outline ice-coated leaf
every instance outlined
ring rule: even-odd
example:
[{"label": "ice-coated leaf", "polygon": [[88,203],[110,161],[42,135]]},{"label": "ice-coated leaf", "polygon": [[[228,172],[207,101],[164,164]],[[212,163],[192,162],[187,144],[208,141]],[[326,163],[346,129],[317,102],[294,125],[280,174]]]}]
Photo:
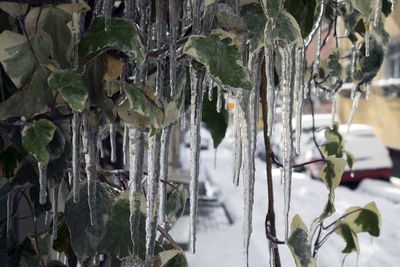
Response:
[{"label": "ice-coated leaf", "polygon": [[105,233],[105,226],[111,214],[112,206],[112,202],[102,185],[96,181],[92,181],[96,189],[94,190],[96,195],[96,209],[92,211],[93,218],[97,222],[93,225],[91,225],[89,212],[87,188],[89,184],[85,183],[81,183],[79,187],[79,199],[77,203],[74,202],[72,192],[69,196],[65,205],[65,221],[70,231],[71,239],[71,246],[76,255],[81,261],[89,255],[93,255],[96,253],[98,245]]},{"label": "ice-coated leaf", "polygon": [[214,148],[217,148],[225,136],[227,128],[228,120],[228,111],[222,108],[220,113],[217,112],[216,103],[218,98],[217,94],[218,94],[215,88],[213,91],[213,97],[210,102],[208,98],[204,98],[203,103],[202,121],[204,122],[206,126],[210,131],[211,135],[213,139]]},{"label": "ice-coated leaf", "polygon": [[51,74],[48,80],[49,85],[51,89],[58,91],[63,98],[69,105],[73,109],[80,112],[84,111],[86,101],[88,97],[88,90],[82,76],[75,72],[71,70],[63,70],[65,71],[56,72]]},{"label": "ice-coated leaf", "polygon": [[376,206],[375,202],[370,202],[362,208],[358,207],[352,207],[346,210],[345,214],[349,213],[356,210],[359,210],[345,217],[342,222],[347,224],[355,233],[366,232],[373,236],[377,237],[380,235],[381,223],[381,215],[379,211]]},{"label": "ice-coated leaf", "polygon": [[196,35],[191,35],[186,43],[184,47],[184,53],[189,55],[197,61],[204,65],[209,73],[217,83],[218,82],[222,87],[227,86],[248,90],[252,90],[252,85],[247,79],[245,70],[241,63],[241,56],[238,48],[233,43],[235,36],[232,34],[220,30],[212,32],[210,36]]},{"label": "ice-coated leaf", "polygon": [[10,16],[15,17],[20,16],[25,14],[28,7],[28,5],[26,4],[15,3],[9,2],[4,2],[0,3],[0,9],[1,9],[9,14]]},{"label": "ice-coated leaf", "polygon": [[[130,205],[128,192],[124,192],[119,197],[113,207],[111,212],[111,216],[107,224],[104,237],[99,244],[98,249],[99,253],[106,253],[121,259],[131,256],[133,252],[133,247],[130,230],[130,222],[129,218],[130,214]],[[139,243],[141,246],[139,249],[139,254],[144,256],[145,250],[145,231],[144,227],[146,214],[142,211],[138,211],[140,217],[139,232]]]},{"label": "ice-coated leaf", "polygon": [[346,160],[342,158],[338,158],[334,156],[329,156],[325,158],[325,163],[321,171],[320,176],[321,178],[324,182],[327,188],[330,192],[334,190],[340,183],[343,172],[346,164]]},{"label": "ice-coated leaf", "polygon": [[264,45],[264,29],[266,21],[266,18],[263,12],[261,5],[257,2],[253,3],[246,4],[241,6],[240,12],[240,16],[243,20],[247,27],[248,31],[248,36],[250,43],[250,51],[254,51],[260,48]]},{"label": "ice-coated leaf", "polygon": [[83,36],[79,44],[79,53],[80,57],[85,57],[100,50],[116,49],[128,55],[132,54],[140,65],[145,61],[145,54],[136,29],[133,24],[121,19],[113,18],[111,20],[109,31],[105,31],[105,22],[104,18],[96,17],[88,31]]},{"label": "ice-coated leaf", "polygon": [[[27,119],[29,119],[35,115],[49,111],[51,106],[53,97],[50,89],[47,82],[48,75],[48,71],[44,66],[40,66],[36,68],[36,69],[28,83],[25,84],[25,86],[10,97],[5,101],[0,104],[0,120],[4,120],[11,117],[19,117],[23,116]],[[24,65],[23,63],[20,64]]]},{"label": "ice-coated leaf", "polygon": [[[11,79],[17,88],[23,87],[37,70],[38,65],[31,51],[25,36],[12,31],[5,30],[0,35],[0,62]],[[33,49],[41,64],[45,64],[50,63],[46,52],[39,42],[37,36],[32,36],[30,40]]]},{"label": "ice-coated leaf", "polygon": [[345,224],[344,223],[341,227],[336,230],[336,233],[342,237],[346,243],[346,247],[342,250],[342,253],[350,253],[354,251],[359,252],[359,245],[357,236],[355,232],[351,229],[349,225]]},{"label": "ice-coated leaf", "polygon": [[172,228],[174,224],[175,224],[178,219],[182,216],[185,209],[186,199],[187,201],[188,194],[187,190],[181,185],[180,186],[172,191],[167,201],[166,206],[166,215],[169,223]]},{"label": "ice-coated leaf", "polygon": [[275,19],[278,15],[282,9],[284,1],[282,0],[262,0],[262,2],[264,10],[265,15],[267,16],[269,20],[275,20]]},{"label": "ice-coated leaf", "polygon": [[170,249],[172,250],[168,250],[160,252],[157,256],[156,263],[155,265],[158,267],[187,267],[188,265],[184,252],[182,250],[174,249]]},{"label": "ice-coated leaf", "polygon": [[38,162],[47,163],[49,159],[49,153],[46,147],[51,141],[53,138],[54,133],[56,129],[56,126],[48,120],[44,119],[41,119],[25,127],[22,132],[22,144],[26,151],[30,152],[38,161]]},{"label": "ice-coated leaf", "polygon": [[[142,89],[138,87],[134,84],[126,84],[125,91],[128,97],[128,103],[125,103],[118,108],[118,112],[122,119],[126,122],[132,124],[141,128],[152,126],[156,129],[160,128],[164,119],[164,111],[158,107],[154,100],[149,98],[152,94],[150,88],[147,88],[148,93],[146,94]],[[143,117],[135,116],[135,113]]]},{"label": "ice-coated leaf", "polygon": [[316,266],[315,260],[312,256],[311,251],[311,244],[309,238],[309,234],[306,226],[298,214],[292,219],[291,225],[291,232],[287,243],[292,254],[294,258],[297,267],[311,267]]},{"label": "ice-coated leaf", "polygon": [[315,9],[316,7],[316,1],[314,0],[301,1],[295,0],[286,0],[285,3],[285,7],[288,12],[295,18],[299,25],[301,30],[302,35],[305,39],[311,31],[314,23],[314,15],[316,11]]},{"label": "ice-coated leaf", "polygon": [[269,20],[265,26],[265,39],[266,43],[272,45],[278,41],[280,41],[286,44],[289,43],[296,44],[299,46],[303,46],[303,40],[300,29],[299,25],[293,16],[289,13],[285,11],[281,11],[276,19],[279,23],[274,24]]}]

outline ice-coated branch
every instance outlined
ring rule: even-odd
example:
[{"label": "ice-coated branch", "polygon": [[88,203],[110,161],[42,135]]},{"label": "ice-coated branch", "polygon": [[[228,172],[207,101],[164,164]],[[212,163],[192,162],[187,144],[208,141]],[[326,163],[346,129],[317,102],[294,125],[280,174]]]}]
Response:
[{"label": "ice-coated branch", "polygon": [[304,45],[305,51],[309,45],[310,45],[313,38],[317,31],[321,26],[325,9],[325,0],[320,0],[320,8],[318,16],[309,34],[304,40]]}]

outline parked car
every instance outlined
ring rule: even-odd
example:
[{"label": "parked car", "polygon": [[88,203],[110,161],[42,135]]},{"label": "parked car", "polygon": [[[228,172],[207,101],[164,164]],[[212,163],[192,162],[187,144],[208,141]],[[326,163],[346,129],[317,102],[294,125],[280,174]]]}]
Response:
[{"label": "parked car", "polygon": [[[354,155],[355,161],[353,165],[353,174],[347,165],[344,172],[341,182],[357,182],[365,178],[380,179],[389,179],[391,174],[392,162],[388,150],[378,137],[376,136],[372,127],[362,124],[352,124],[348,133],[347,129],[348,129],[347,125],[339,125],[339,132],[345,141],[345,149]],[[315,163],[313,164],[306,165],[306,170],[312,177],[316,178],[320,176],[320,172],[324,163]],[[315,148],[306,152],[306,161],[308,161],[320,158],[319,152]],[[324,140],[324,130],[323,132],[318,133],[317,140],[319,144],[323,144]]]}]

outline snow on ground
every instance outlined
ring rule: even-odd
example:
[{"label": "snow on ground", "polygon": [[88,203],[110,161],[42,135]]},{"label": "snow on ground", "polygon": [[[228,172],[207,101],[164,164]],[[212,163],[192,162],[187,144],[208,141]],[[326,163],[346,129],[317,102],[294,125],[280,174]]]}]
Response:
[{"label": "snow on ground", "polygon": [[[235,222],[224,230],[202,232],[197,235],[197,254],[186,253],[190,267],[243,266],[242,235],[243,200],[242,193],[242,185],[237,188],[232,185],[232,151],[228,144],[224,143],[217,150],[217,168],[214,170],[214,150],[201,151],[201,169],[207,169],[212,179],[220,188],[222,192],[221,201],[225,203],[227,209]],[[385,193],[391,191],[387,188],[378,194],[376,188],[384,188],[381,181],[366,181],[361,184],[360,188],[354,191],[342,186],[336,189],[336,213],[325,221],[325,225],[342,215],[348,207],[357,205],[362,206],[372,201],[376,202],[378,208],[382,214],[382,225],[380,238],[372,238],[367,234],[358,234],[361,252],[358,261],[358,266],[374,267],[379,266],[394,267],[400,265],[400,232],[398,228],[400,217],[400,203],[396,200],[400,198],[400,192],[391,192],[389,198]],[[264,229],[264,222],[267,209],[267,189],[265,163],[256,158],[256,175],[253,220],[253,233],[251,239],[249,258],[250,266],[254,267],[263,266],[268,266],[268,249]],[[300,173],[293,173],[293,179],[290,218],[298,213],[309,228],[313,219],[320,214],[327,200],[328,192],[323,183],[312,179]],[[317,256],[317,262],[319,267],[341,266],[344,255],[340,252],[344,249],[345,244],[341,237],[333,234],[320,250]],[[275,201],[275,210],[277,218],[278,239],[283,239],[284,233],[283,210],[283,187],[280,183],[280,169],[273,169]],[[282,266],[288,267],[295,266],[291,253],[285,245],[280,245],[280,253]],[[181,158],[184,167],[189,168],[189,149],[181,149]],[[354,252],[347,257],[344,266],[357,266],[357,256]]]}]

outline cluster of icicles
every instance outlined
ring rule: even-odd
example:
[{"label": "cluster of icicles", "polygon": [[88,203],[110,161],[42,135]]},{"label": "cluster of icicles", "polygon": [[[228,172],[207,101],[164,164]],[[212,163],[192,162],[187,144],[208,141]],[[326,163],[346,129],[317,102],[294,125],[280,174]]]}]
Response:
[{"label": "cluster of icicles", "polygon": [[[248,253],[252,224],[252,212],[255,176],[254,157],[256,142],[261,76],[261,64],[265,61],[265,73],[267,80],[268,126],[268,135],[272,134],[275,106],[278,96],[281,95],[283,132],[282,139],[283,163],[282,178],[284,185],[285,240],[287,240],[289,228],[288,224],[290,204],[293,148],[292,119],[294,114],[296,122],[295,133],[295,152],[300,154],[301,121],[303,102],[309,95],[310,87],[318,96],[318,89],[305,83],[304,75],[305,65],[305,52],[315,35],[317,44],[321,42],[321,23],[324,11],[325,1],[321,0],[319,15],[311,32],[302,45],[276,43],[272,45],[267,39],[263,50],[255,54],[248,60],[245,51],[242,57],[244,66],[250,66],[249,77],[255,87],[253,91],[231,90],[231,96],[235,105],[233,117],[234,139],[233,184],[239,186],[239,178],[242,170],[244,197],[243,240],[244,246],[245,266],[248,266]],[[158,224],[168,229],[165,212],[166,198],[166,187],[159,179],[168,180],[168,155],[172,124],[149,138],[147,129],[142,129],[124,123],[124,164],[129,166],[129,184],[131,208],[130,222],[131,228],[131,237],[134,247],[133,255],[138,256],[138,235],[139,217],[133,211],[138,200],[137,195],[142,193],[142,183],[144,179],[145,143],[148,138],[147,212],[146,225],[146,265],[152,266],[156,233],[156,228]],[[191,67],[190,149],[191,153],[190,168],[190,250],[195,253],[200,143],[200,132],[203,97],[208,87],[208,99],[212,99],[214,85],[218,89],[217,112],[221,111],[223,93],[221,88],[213,82],[207,73],[203,80],[201,71]],[[91,225],[95,224],[92,211],[96,210],[96,195],[94,182],[97,175],[96,169],[98,153],[104,156],[100,138],[97,131],[88,123],[88,111],[81,113],[73,112],[72,125],[72,181],[74,202],[78,201],[78,188],[80,180],[80,154],[84,154],[88,185],[88,201]],[[167,35],[166,24],[161,15],[164,7],[161,0],[156,1],[156,21],[153,34],[149,34],[148,30],[150,15],[147,0],[126,1],[125,15],[127,19],[134,19],[139,15],[139,32],[145,41],[150,36],[157,41],[150,47],[150,42],[146,49],[159,48],[168,44],[171,95],[175,95],[176,81],[177,40],[180,33],[178,1],[169,1],[169,34]],[[182,33],[191,25],[194,34],[201,33],[201,24],[202,0],[184,0]],[[79,34],[78,0],[73,0],[73,16],[72,27],[74,47],[74,69],[78,69],[78,55],[77,48]],[[161,55],[157,60],[157,77],[156,94],[159,100],[162,95],[164,72],[166,61],[165,55]],[[47,164],[39,163],[40,203],[44,204],[47,198],[46,183]],[[103,0],[103,6],[95,7],[106,18],[105,29],[110,31],[112,0]],[[52,190],[53,238],[57,239],[57,214],[58,192],[55,186]],[[281,62],[280,91],[275,88],[274,76],[275,60],[278,56]],[[115,124],[110,124],[111,161],[116,162]],[[7,200],[7,243],[11,234],[11,219],[12,197],[10,193]],[[352,89],[353,107],[349,121],[350,125],[361,96],[357,86]],[[135,78],[137,82],[146,82],[146,64],[138,68]],[[319,68],[320,46],[316,45],[313,68],[315,72]],[[337,92],[328,96],[333,97],[332,124],[335,116]],[[354,69],[356,51],[353,46],[351,67],[352,73]],[[181,127],[186,128],[186,114],[182,114]],[[369,49],[369,37],[366,33],[366,49]],[[365,85],[365,91],[369,91],[369,85]],[[46,223],[50,214],[46,213]],[[121,77],[121,89],[124,82]],[[392,1],[394,7],[396,2]]]}]

